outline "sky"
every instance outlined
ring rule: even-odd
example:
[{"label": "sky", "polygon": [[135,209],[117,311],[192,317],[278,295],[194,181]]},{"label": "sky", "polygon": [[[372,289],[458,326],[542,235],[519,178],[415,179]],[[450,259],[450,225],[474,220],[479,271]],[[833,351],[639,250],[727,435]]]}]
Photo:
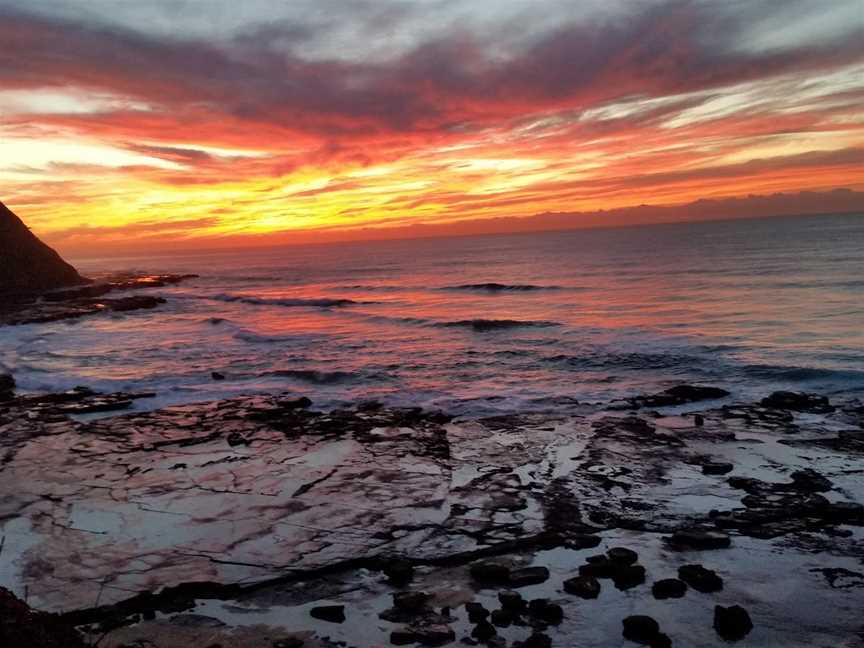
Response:
[{"label": "sky", "polygon": [[672,205],[749,196],[864,188],[864,3],[860,0],[225,0],[0,0],[0,198],[40,235],[63,250],[209,246],[247,241],[274,243],[341,238],[374,238],[376,232],[432,228],[442,233],[485,219],[491,224],[542,213],[568,213],[577,227],[580,212],[612,211],[639,205]]}]

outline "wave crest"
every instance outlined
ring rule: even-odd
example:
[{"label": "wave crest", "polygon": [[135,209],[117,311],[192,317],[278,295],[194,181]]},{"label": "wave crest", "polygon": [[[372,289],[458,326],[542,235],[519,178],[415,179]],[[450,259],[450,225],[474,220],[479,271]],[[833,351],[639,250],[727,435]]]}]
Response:
[{"label": "wave crest", "polygon": [[441,290],[456,291],[508,292],[522,292],[535,291],[560,290],[561,286],[544,286],[529,284],[504,284],[492,282],[487,283],[465,284],[445,287]]},{"label": "wave crest", "polygon": [[434,326],[450,328],[469,328],[478,332],[486,332],[491,331],[527,327],[549,327],[558,326],[559,324],[555,322],[538,320],[521,320],[499,319],[471,319],[469,320],[462,320],[436,323]]},{"label": "wave crest", "polygon": [[252,305],[277,306],[288,307],[318,307],[322,308],[341,307],[362,304],[366,304],[375,303],[366,301],[361,302],[345,298],[266,298],[242,295],[222,294],[218,294],[210,297],[210,299],[232,303],[240,303]]}]

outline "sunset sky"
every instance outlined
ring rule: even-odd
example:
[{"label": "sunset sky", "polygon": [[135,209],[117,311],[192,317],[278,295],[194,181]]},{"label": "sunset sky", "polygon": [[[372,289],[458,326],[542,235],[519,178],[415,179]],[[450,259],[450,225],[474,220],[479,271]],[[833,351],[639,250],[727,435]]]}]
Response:
[{"label": "sunset sky", "polygon": [[500,217],[683,203],[703,198],[864,187],[864,3],[860,0],[319,0],[40,0],[0,0],[0,199],[60,249],[105,249],[159,244],[203,246],[226,241],[280,242],[374,235],[374,229]]}]

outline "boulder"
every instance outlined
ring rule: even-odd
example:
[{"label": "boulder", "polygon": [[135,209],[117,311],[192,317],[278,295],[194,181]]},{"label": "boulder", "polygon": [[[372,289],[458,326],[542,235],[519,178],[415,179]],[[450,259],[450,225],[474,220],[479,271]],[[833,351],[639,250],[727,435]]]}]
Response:
[{"label": "boulder", "polygon": [[527,604],[522,595],[517,592],[506,590],[498,593],[498,599],[503,609],[512,611],[518,613],[525,609]]},{"label": "boulder", "polygon": [[833,412],[835,408],[831,405],[827,397],[814,394],[810,394],[802,392],[782,391],[775,391],[769,396],[762,399],[761,405],[768,408],[787,410],[810,413],[828,413]]},{"label": "boulder", "polygon": [[67,263],[51,248],[38,239],[16,215],[0,202],[0,260],[0,294],[24,294],[49,290],[88,283],[71,265]]},{"label": "boulder", "polygon": [[732,544],[729,535],[721,531],[692,529],[683,529],[675,532],[672,536],[665,538],[666,542],[672,546],[679,549],[714,549],[727,548]]},{"label": "boulder", "polygon": [[563,588],[565,592],[578,596],[584,599],[595,599],[600,595],[601,586],[597,579],[592,576],[581,575],[564,581]]},{"label": "boulder", "polygon": [[715,461],[709,461],[702,464],[702,473],[706,475],[721,475],[726,474],[732,471],[734,467],[732,463]]},{"label": "boulder", "polygon": [[632,565],[636,563],[638,559],[638,554],[633,550],[621,547],[615,547],[607,550],[607,555],[610,561],[617,564],[624,565]]},{"label": "boulder", "polygon": [[512,570],[509,575],[509,585],[516,588],[543,583],[549,578],[549,571],[546,567],[540,566],[535,566]]},{"label": "boulder", "polygon": [[652,594],[657,599],[680,598],[685,595],[687,588],[686,583],[678,579],[671,578],[669,579],[663,579],[655,582],[652,587]]},{"label": "boulder", "polygon": [[413,579],[414,571],[414,566],[410,561],[403,559],[393,559],[386,564],[382,570],[387,577],[390,583],[399,587],[406,585]]},{"label": "boulder", "polygon": [[725,639],[731,641],[739,640],[746,636],[752,630],[753,626],[749,613],[741,606],[735,605],[728,607],[716,605],[715,610],[713,627],[720,636]]},{"label": "boulder", "polygon": [[708,593],[719,591],[723,589],[723,579],[714,571],[706,568],[698,564],[690,564],[679,567],[678,574],[680,580],[699,592]]},{"label": "boulder", "polygon": [[34,611],[25,603],[16,597],[8,589],[0,588],[0,646],[12,648],[85,648],[85,644],[75,629],[61,621],[58,615]]},{"label": "boulder", "polygon": [[346,619],[343,605],[330,605],[328,606],[321,606],[315,607],[310,610],[310,615],[314,618],[333,623],[343,623]]},{"label": "boulder", "polygon": [[473,579],[479,583],[486,584],[508,584],[511,570],[507,565],[493,561],[482,561],[471,565],[470,569],[470,573]]},{"label": "boulder", "polygon": [[623,629],[622,633],[625,638],[632,641],[646,645],[650,645],[657,637],[660,633],[659,623],[651,617],[646,615],[633,615],[622,620]]}]

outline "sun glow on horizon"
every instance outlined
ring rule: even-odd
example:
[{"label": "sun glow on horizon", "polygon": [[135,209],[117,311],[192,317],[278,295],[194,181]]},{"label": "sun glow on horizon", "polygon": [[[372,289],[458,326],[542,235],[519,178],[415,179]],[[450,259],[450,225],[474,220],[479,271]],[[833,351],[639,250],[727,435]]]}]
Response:
[{"label": "sun glow on horizon", "polygon": [[[132,30],[122,6],[96,26],[77,0],[61,0],[56,12],[27,13],[0,0],[0,37],[11,43],[0,67],[0,175],[5,201],[51,242],[63,248],[128,246],[253,236],[291,237],[306,232],[351,232],[524,217],[539,213],[605,210],[640,205],[682,204],[702,198],[864,187],[860,169],[864,159],[864,47],[843,22],[798,10],[787,19],[820,27],[800,43],[768,35],[760,48],[760,28],[777,23],[784,10],[749,7],[740,16],[728,14],[721,4],[682,5],[660,0],[648,10],[621,5],[603,16],[588,8],[572,13],[557,5],[563,27],[552,29],[538,17],[522,16],[529,28],[521,38],[502,29],[513,8],[474,13],[470,31],[458,35],[426,24],[421,7],[403,13],[399,47],[387,56],[330,56],[306,16],[289,8],[286,26],[269,27],[251,11],[242,24],[213,24],[213,38],[203,39],[206,23],[178,23],[175,39],[145,26]],[[281,30],[291,25],[309,30],[310,42],[287,48]],[[728,31],[717,38],[711,25],[722,23]],[[835,7],[837,16],[851,13],[843,2]]]}]

